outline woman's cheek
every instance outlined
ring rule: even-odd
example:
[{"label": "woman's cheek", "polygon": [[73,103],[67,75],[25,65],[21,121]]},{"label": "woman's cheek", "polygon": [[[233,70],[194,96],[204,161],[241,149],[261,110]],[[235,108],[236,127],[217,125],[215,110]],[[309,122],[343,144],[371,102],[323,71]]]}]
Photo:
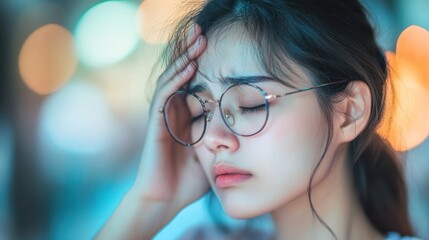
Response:
[{"label": "woman's cheek", "polygon": [[326,139],[326,136],[321,129],[321,116],[317,111],[312,112],[303,112],[292,115],[285,114],[285,116],[273,119],[267,127],[267,131],[263,135],[257,145],[260,150],[259,158],[263,160],[257,167],[258,170],[269,183],[272,187],[280,189],[276,192],[289,192],[293,194],[305,189],[314,167],[320,159]]}]

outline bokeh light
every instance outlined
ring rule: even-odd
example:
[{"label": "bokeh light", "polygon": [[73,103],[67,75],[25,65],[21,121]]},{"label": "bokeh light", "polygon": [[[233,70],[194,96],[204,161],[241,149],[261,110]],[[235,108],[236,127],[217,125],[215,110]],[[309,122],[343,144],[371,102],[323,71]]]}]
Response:
[{"label": "bokeh light", "polygon": [[120,61],[128,56],[135,48],[139,42],[138,32],[135,19],[136,17],[137,5],[130,2],[116,1],[107,1],[98,4],[89,9],[82,17],[78,24],[75,32],[79,56],[83,64],[93,67],[103,67]]},{"label": "bokeh light", "polygon": [[[396,54],[397,54],[398,67],[400,68],[409,64],[413,65],[415,68],[415,73],[417,76],[419,83],[429,91],[429,31],[426,30],[418,26],[411,26],[404,30],[400,36],[397,42]],[[410,62],[402,64],[402,60],[403,61]]]},{"label": "bokeh light", "polygon": [[82,81],[72,81],[63,89],[48,97],[41,111],[41,120],[40,122],[41,136],[48,144],[61,150],[70,153],[97,154],[107,150],[110,147],[115,134],[114,130],[115,126],[112,115],[103,95],[98,88]]},{"label": "bokeh light", "polygon": [[387,53],[386,55],[391,68],[389,73],[387,95],[387,103],[386,116],[378,130],[379,134],[388,140],[396,151],[405,151],[415,147],[424,141],[429,134],[429,111],[426,110],[429,103],[429,88],[425,87],[429,85],[429,79],[424,75],[424,71],[428,71],[429,55],[422,55],[421,53],[429,49],[426,45],[429,40],[429,33],[425,30],[415,26],[412,26],[403,31],[398,40],[397,47],[397,53]]},{"label": "bokeh light", "polygon": [[138,24],[139,32],[144,41],[152,43],[165,43],[168,39],[169,35],[173,29],[175,23],[177,25],[178,20],[184,16],[187,13],[196,7],[201,5],[202,0],[201,3],[190,1],[183,5],[184,1],[176,0],[144,0],[140,6],[138,10],[137,18]]},{"label": "bokeh light", "polygon": [[74,41],[70,32],[62,26],[55,24],[48,24],[37,29],[27,38],[22,47],[19,56],[19,70],[22,78],[28,87],[37,93],[42,94],[48,94],[57,90],[69,80],[75,71],[77,64],[77,58]]}]

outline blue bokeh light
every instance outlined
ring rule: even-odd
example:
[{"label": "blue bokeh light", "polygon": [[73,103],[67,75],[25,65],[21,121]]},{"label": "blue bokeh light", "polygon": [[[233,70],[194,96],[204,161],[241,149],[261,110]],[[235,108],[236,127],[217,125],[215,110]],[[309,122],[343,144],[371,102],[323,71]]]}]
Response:
[{"label": "blue bokeh light", "polygon": [[111,1],[107,1],[98,4],[89,9],[82,17],[78,23],[75,34],[79,56],[83,64],[92,67],[101,67],[113,64],[126,58],[136,47],[139,42],[139,38],[136,21],[137,5],[131,2]]},{"label": "blue bokeh light", "polygon": [[96,154],[106,151],[112,144],[114,124],[113,117],[105,99],[100,90],[90,84],[83,81],[72,81],[64,88],[58,92],[48,97],[41,111],[41,139],[49,145],[70,153],[91,154]]}]

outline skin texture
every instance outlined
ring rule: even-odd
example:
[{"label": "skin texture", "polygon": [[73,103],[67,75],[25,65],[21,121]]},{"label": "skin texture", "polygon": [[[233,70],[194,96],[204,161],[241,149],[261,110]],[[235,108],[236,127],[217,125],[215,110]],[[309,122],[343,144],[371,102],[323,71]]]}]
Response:
[{"label": "skin texture", "polygon": [[[201,142],[194,146],[198,158],[202,165],[207,177],[228,214],[236,218],[245,218],[254,217],[273,210],[296,197],[306,192],[306,185],[316,161],[323,152],[323,144],[326,138],[322,127],[322,116],[313,92],[309,91],[281,98],[270,106],[270,119],[262,132],[252,137],[241,137],[234,134],[226,127],[222,120],[217,108],[213,106],[215,114]],[[197,74],[196,83],[205,82],[208,86],[208,90],[199,94],[203,99],[219,98],[225,89],[217,79],[238,76],[268,76],[252,53],[253,49],[250,42],[230,34],[224,34],[221,40],[209,41],[206,50],[198,60],[200,71],[213,81],[209,82]],[[252,173],[253,177],[238,186],[220,190],[215,188],[212,167],[220,163],[229,164]],[[279,83],[269,82],[256,83],[269,94],[278,94],[294,90]],[[238,39],[241,41],[238,47],[231,47]],[[306,83],[301,83],[303,88]]]},{"label": "skin texture", "polygon": [[[332,239],[332,237],[313,217],[307,197],[307,186],[311,173],[322,155],[327,137],[327,126],[313,91],[308,91],[281,98],[270,105],[270,115],[269,120],[263,131],[252,137],[242,137],[234,134],[224,125],[216,105],[212,107],[214,116],[208,127],[204,137],[194,148],[197,156],[211,185],[225,210],[231,217],[243,219],[271,213],[278,230],[276,238],[285,239],[294,236],[298,239]],[[365,237],[365,239],[376,239],[381,237],[368,223],[351,189],[351,185],[346,174],[346,152],[347,142],[352,140],[358,133],[357,124],[349,116],[342,114],[334,114],[334,138],[316,175],[313,185],[313,201],[318,212],[321,216],[334,231],[339,239],[348,239],[352,237]],[[204,78],[198,72],[193,83],[207,84],[207,90],[198,94],[204,99],[219,99],[226,87],[221,84],[218,80],[226,77],[249,76],[269,76],[263,69],[262,65],[256,57],[256,51],[249,39],[238,31],[230,31],[217,36],[214,34],[208,37],[208,44],[206,49],[197,61]],[[228,188],[216,188],[212,167],[219,164],[227,164],[251,172],[253,177]],[[361,118],[365,115],[361,112],[369,101],[360,101],[361,97],[357,100],[362,107],[343,101],[337,104],[337,108]],[[295,90],[275,82],[261,82],[256,84],[270,94],[281,94]],[[295,84],[299,89],[311,86],[308,76],[297,66]],[[360,96],[369,94],[364,85],[355,91]]]},{"label": "skin texture", "polygon": [[204,51],[207,41],[201,34],[200,26],[194,26],[188,33],[183,52],[159,77],[151,105],[150,116],[147,128],[146,139],[137,176],[134,183],[112,215],[97,235],[95,239],[151,239],[163,227],[182,209],[208,192],[209,185],[199,163],[196,160],[195,154],[192,148],[184,148],[171,138],[164,124],[163,117],[159,112],[168,96],[176,91],[194,75],[196,68],[195,59]]},{"label": "skin texture", "polygon": [[[182,147],[170,137],[163,120],[162,107],[168,97],[189,81],[205,82],[209,88],[200,96],[204,99],[219,98],[226,87],[217,83],[217,78],[244,75],[267,75],[257,58],[252,43],[239,31],[231,30],[219,35],[202,36],[200,27],[196,25],[189,33],[184,47],[185,51],[160,76],[154,93],[140,167],[134,184],[95,239],[150,239],[182,209],[207,193],[210,187],[214,189],[226,212],[233,218],[246,218],[271,213],[277,229],[275,239],[333,239],[333,237],[313,216],[308,203],[306,187],[310,176],[323,151],[326,139],[327,129],[313,91],[291,95],[274,102],[270,108],[270,118],[263,131],[252,137],[239,137],[230,132],[221,119],[216,106],[210,106],[215,113],[202,141],[192,147]],[[338,239],[382,239],[365,217],[353,193],[345,163],[347,146],[364,128],[368,121],[371,97],[368,88],[363,82],[355,81],[347,97],[335,103],[333,134],[332,142],[315,179],[313,187],[313,202],[319,215],[335,233]],[[227,189],[215,189],[212,167],[221,162],[252,172],[252,178]],[[257,84],[270,94],[279,94],[293,90],[279,83],[262,82]],[[299,89],[311,85],[308,76],[297,66],[297,79],[291,79]],[[203,79],[196,72],[197,66],[211,81]]]}]

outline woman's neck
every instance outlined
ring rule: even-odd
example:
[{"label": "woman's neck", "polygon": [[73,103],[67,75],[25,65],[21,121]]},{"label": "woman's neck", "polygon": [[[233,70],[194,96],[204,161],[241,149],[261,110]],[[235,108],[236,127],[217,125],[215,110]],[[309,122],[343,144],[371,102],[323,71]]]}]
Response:
[{"label": "woman's neck", "polygon": [[[383,236],[370,224],[365,215],[357,197],[354,193],[351,178],[347,177],[346,164],[344,160],[333,164],[328,174],[313,185],[311,198],[316,212],[320,217],[334,233],[337,239],[383,239]],[[307,194],[306,193],[271,213],[276,229],[276,240],[285,239],[330,239],[336,239],[323,224],[317,220],[316,216],[311,209]]]}]

